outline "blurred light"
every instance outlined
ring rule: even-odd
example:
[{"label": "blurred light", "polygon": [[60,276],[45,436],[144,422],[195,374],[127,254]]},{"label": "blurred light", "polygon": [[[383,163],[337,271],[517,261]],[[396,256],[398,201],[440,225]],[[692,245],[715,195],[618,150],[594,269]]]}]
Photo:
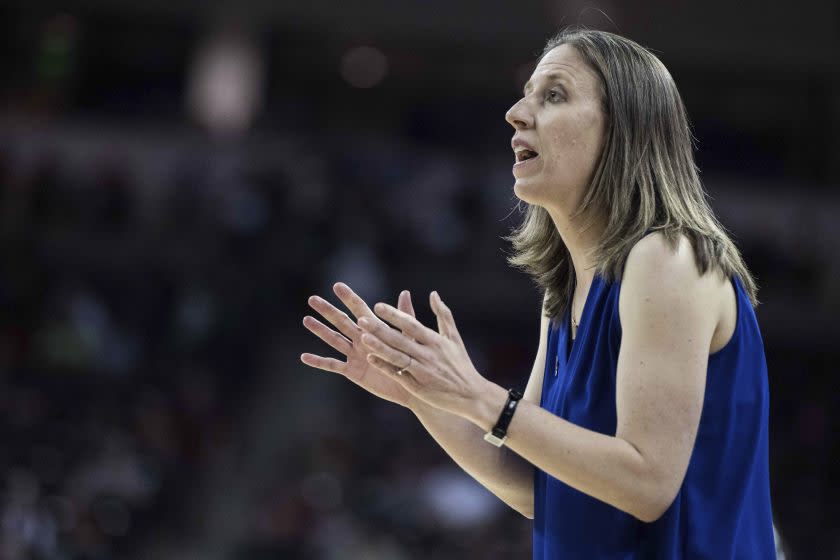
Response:
[{"label": "blurred light", "polygon": [[341,75],[351,86],[359,88],[370,88],[379,84],[384,78],[387,73],[388,65],[386,56],[379,50],[373,47],[362,46],[353,48],[347,51],[342,58],[340,67]]},{"label": "blurred light", "polygon": [[489,523],[500,514],[499,501],[490,493],[462,471],[449,467],[438,467],[425,474],[420,485],[421,498],[434,517],[443,525],[454,528],[478,527]]},{"label": "blurred light", "polygon": [[234,34],[226,34],[215,37],[200,47],[190,74],[187,100],[188,110],[200,122],[215,132],[223,134],[233,134],[241,132],[249,127],[262,102],[263,77],[264,73],[262,57],[255,47],[244,37]]}]

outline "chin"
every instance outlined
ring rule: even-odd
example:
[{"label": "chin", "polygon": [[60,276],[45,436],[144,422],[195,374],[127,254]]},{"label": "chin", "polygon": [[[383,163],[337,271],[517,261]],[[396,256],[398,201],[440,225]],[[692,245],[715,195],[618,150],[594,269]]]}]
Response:
[{"label": "chin", "polygon": [[513,189],[514,194],[521,200],[530,204],[539,205],[545,197],[538,185],[528,182],[529,181],[516,180]]}]

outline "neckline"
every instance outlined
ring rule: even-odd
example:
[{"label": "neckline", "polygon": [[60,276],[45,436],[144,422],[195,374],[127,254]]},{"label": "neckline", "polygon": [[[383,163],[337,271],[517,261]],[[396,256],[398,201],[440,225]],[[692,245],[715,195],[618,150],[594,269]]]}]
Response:
[{"label": "neckline", "polygon": [[594,276],[586,295],[580,321],[577,327],[576,337],[572,340],[571,335],[571,304],[567,305],[563,324],[564,360],[566,366],[573,364],[574,358],[581,343],[579,342],[586,331],[588,327],[589,323],[588,317],[589,313],[590,303],[593,298],[593,293],[596,288],[596,283],[600,282],[597,272]]}]

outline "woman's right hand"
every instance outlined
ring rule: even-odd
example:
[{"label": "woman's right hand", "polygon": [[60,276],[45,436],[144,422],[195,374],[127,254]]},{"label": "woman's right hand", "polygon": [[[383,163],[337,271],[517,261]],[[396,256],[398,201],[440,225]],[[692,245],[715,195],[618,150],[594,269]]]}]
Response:
[{"label": "woman's right hand", "polygon": [[[319,313],[342,333],[337,332],[313,317],[306,315],[303,320],[304,326],[329,345],[346,356],[346,362],[331,358],[305,353],[301,355],[301,361],[312,367],[340,374],[376,396],[407,407],[413,399],[412,395],[399,384],[369,362],[366,357],[370,351],[360,340],[363,332],[349,316],[325,300],[316,296],[311,296],[308,301],[309,305]],[[333,286],[334,292],[358,320],[364,316],[375,322],[385,324],[382,320],[377,317],[360,296],[343,283],[339,282]],[[414,317],[415,315],[409,292],[404,290],[398,297],[398,309]]]}]

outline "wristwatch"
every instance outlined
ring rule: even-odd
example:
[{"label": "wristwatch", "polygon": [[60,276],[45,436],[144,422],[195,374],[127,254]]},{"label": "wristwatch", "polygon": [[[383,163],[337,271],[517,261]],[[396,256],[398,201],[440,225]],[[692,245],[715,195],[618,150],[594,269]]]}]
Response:
[{"label": "wristwatch", "polygon": [[509,424],[515,411],[518,401],[524,396],[521,391],[511,388],[508,393],[508,398],[497,422],[490,432],[487,432],[484,436],[484,440],[498,447],[502,446],[507,437],[506,433]]}]

